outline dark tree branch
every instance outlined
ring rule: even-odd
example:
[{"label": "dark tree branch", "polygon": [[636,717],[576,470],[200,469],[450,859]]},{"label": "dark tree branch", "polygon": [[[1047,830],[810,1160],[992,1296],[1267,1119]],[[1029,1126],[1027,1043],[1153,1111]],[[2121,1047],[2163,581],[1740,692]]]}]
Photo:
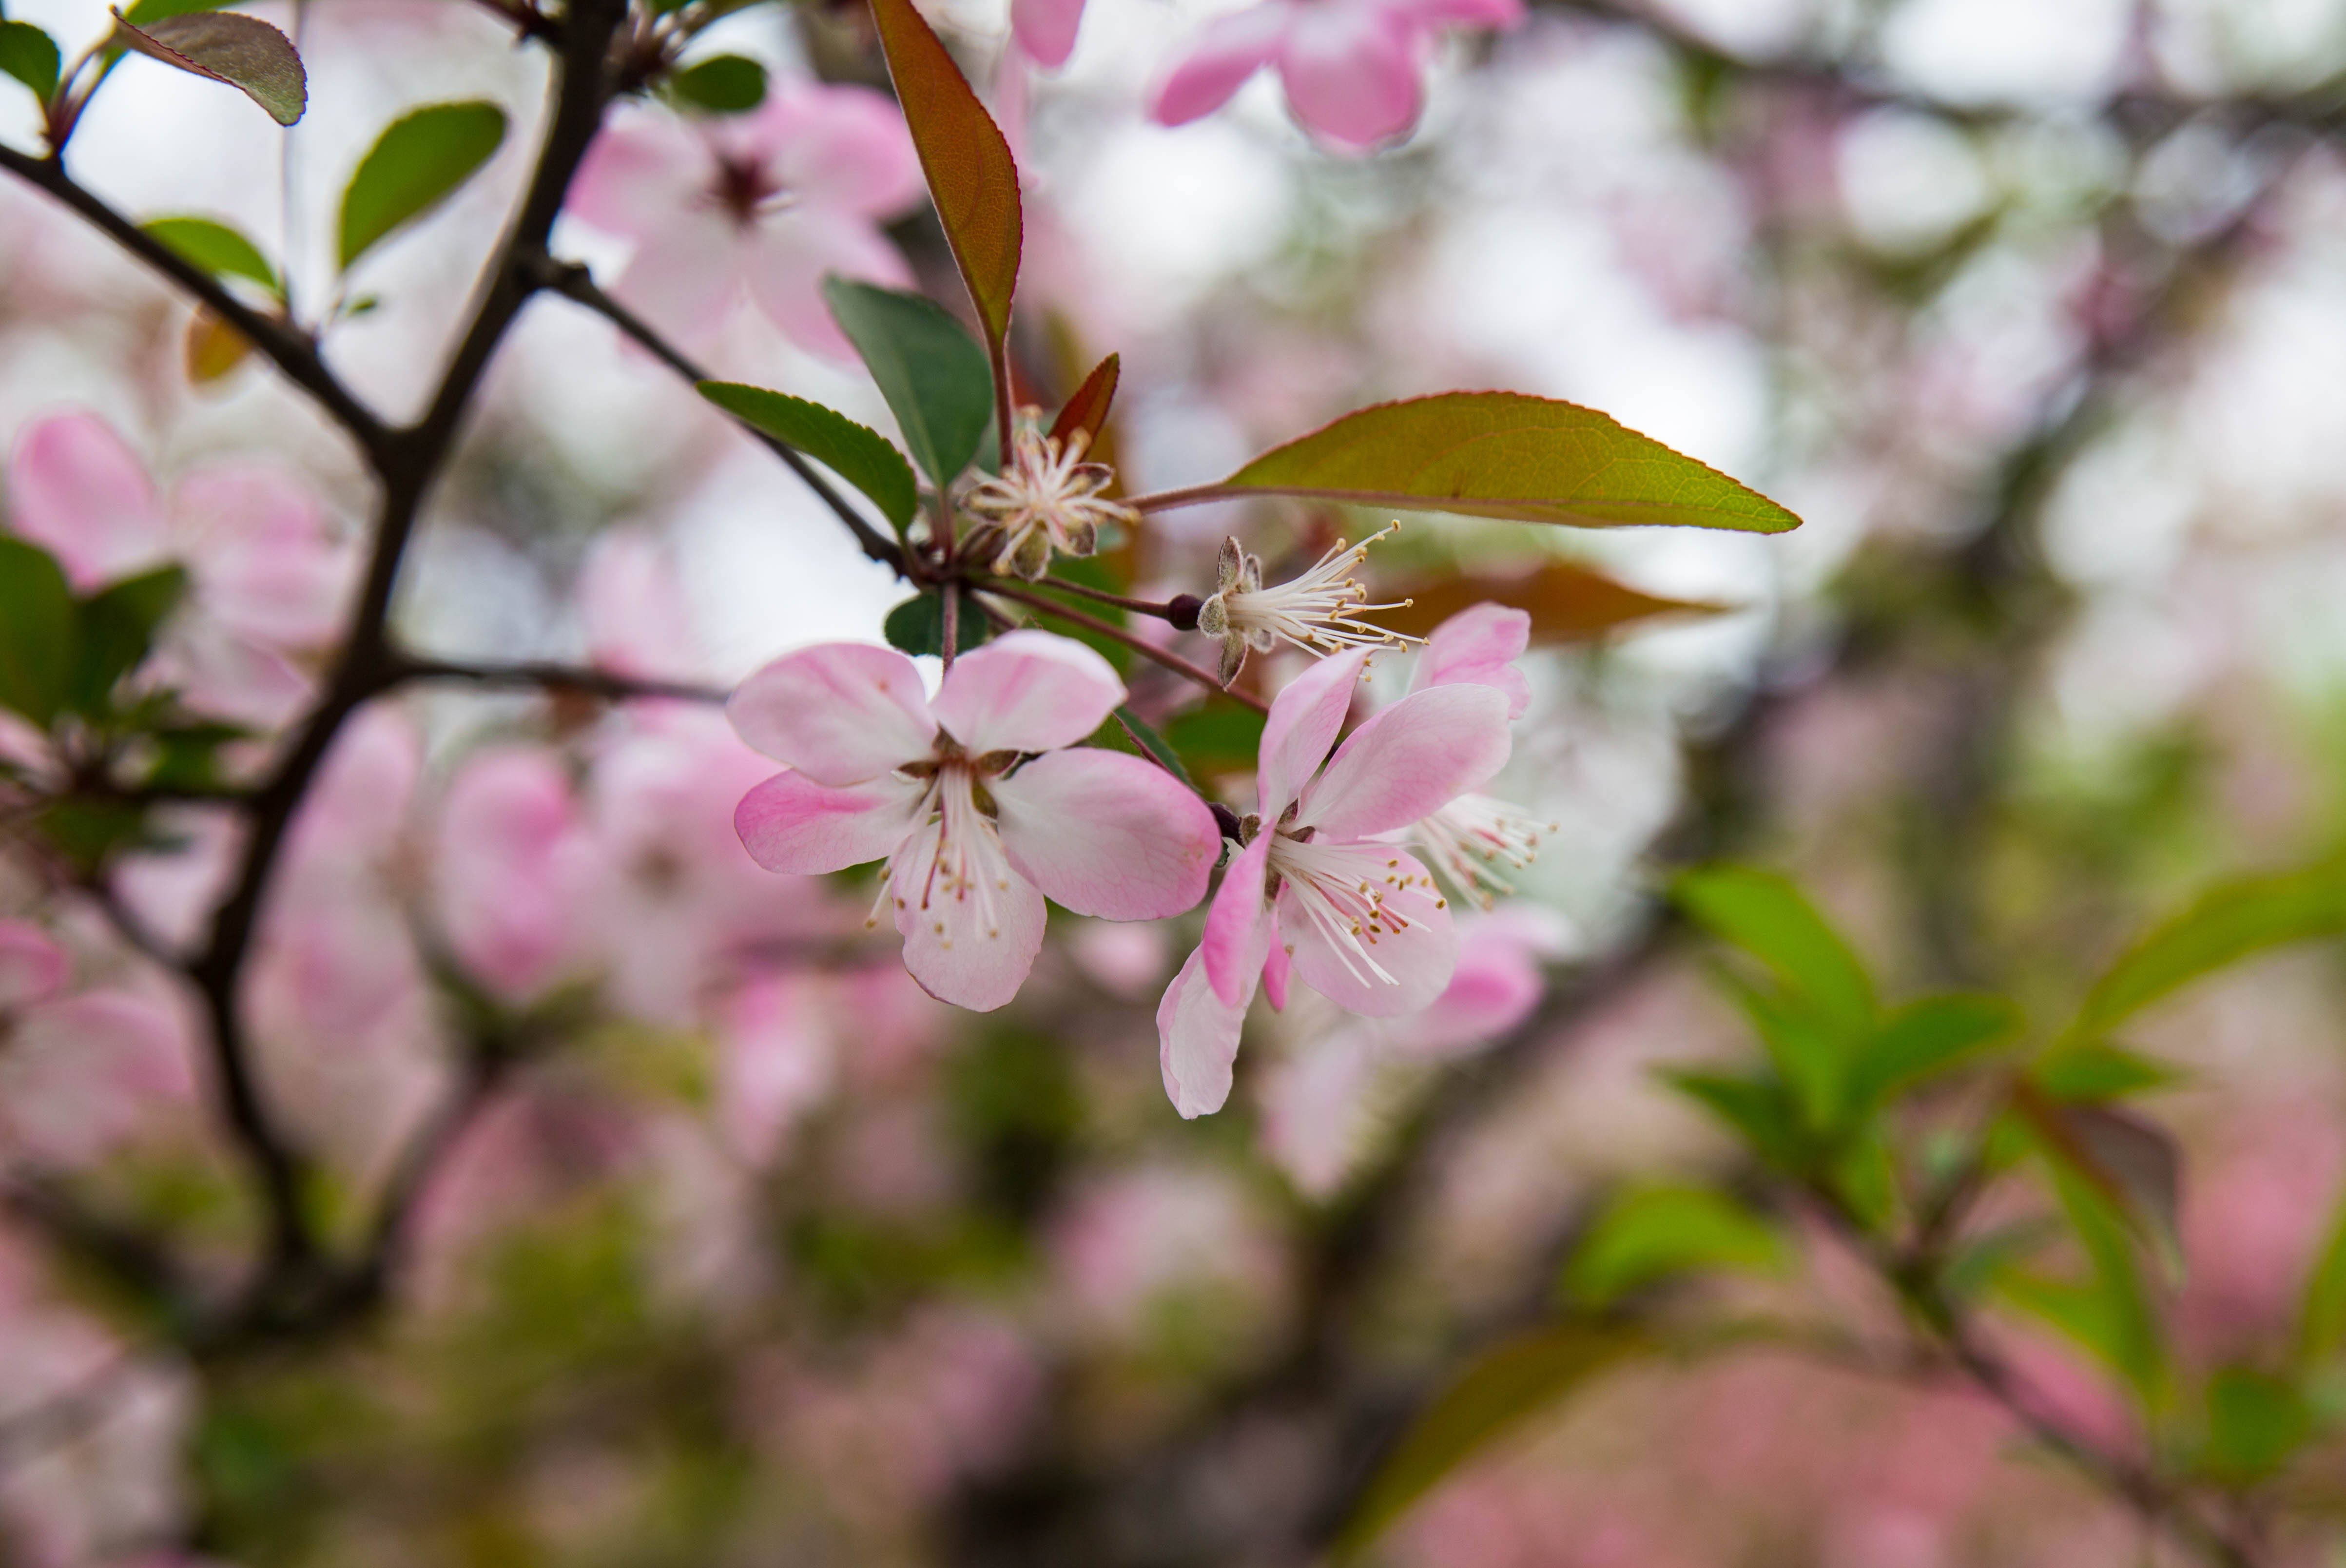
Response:
[{"label": "dark tree branch", "polygon": [[532,689],[598,697],[614,701],[640,700],[673,700],[721,705],[730,697],[727,689],[709,686],[633,677],[594,669],[546,662],[472,663],[402,656],[390,672],[390,683],[454,682],[491,688]]}]

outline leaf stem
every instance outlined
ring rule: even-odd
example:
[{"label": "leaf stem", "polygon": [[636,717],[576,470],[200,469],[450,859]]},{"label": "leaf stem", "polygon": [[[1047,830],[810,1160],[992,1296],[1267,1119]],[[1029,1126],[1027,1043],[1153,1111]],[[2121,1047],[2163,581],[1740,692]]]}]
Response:
[{"label": "leaf stem", "polygon": [[1056,576],[1046,576],[1041,581],[1042,585],[1058,591],[1071,594],[1129,611],[1172,622],[1177,618],[1172,605],[1127,596]]},{"label": "leaf stem", "polygon": [[1014,600],[1122,644],[1148,659],[1202,686],[1210,692],[1225,696],[1258,712],[1269,714],[1268,704],[1249,693],[1223,687],[1213,673],[1183,657],[1158,647],[1107,621],[1075,609],[1042,595],[995,578],[978,585],[986,594]]}]

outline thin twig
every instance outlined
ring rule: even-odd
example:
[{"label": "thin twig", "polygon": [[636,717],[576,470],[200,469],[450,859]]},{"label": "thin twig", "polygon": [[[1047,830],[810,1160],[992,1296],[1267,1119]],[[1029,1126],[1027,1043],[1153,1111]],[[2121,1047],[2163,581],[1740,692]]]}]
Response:
[{"label": "thin twig", "polygon": [[1142,599],[1117,594],[1054,575],[1047,575],[1041,579],[1040,585],[1056,591],[1067,593],[1136,613],[1171,621],[1175,612],[1169,604]]},{"label": "thin twig", "polygon": [[722,705],[731,694],[722,687],[623,676],[606,671],[547,662],[478,663],[401,656],[389,677],[392,685],[416,682],[457,682],[495,688],[525,688],[589,696],[613,700],[671,700]]},{"label": "thin twig", "polygon": [[1016,601],[1120,643],[1158,664],[1256,711],[1268,714],[1268,704],[1249,693],[1223,687],[1214,675],[1198,665],[1157,647],[1112,624],[1064,605],[1045,596],[993,578],[981,585],[984,593]]}]

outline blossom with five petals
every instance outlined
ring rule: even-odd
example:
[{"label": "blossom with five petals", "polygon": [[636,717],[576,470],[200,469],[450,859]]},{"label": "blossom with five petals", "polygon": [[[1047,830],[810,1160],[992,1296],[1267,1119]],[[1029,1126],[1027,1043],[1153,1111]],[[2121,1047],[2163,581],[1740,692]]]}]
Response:
[{"label": "blossom with five petals", "polygon": [[[1499,869],[1501,863],[1519,871],[1535,860],[1543,834],[1558,831],[1558,823],[1536,820],[1527,809],[1479,792],[1465,793],[1441,807],[1396,837],[1417,847],[1455,891],[1488,911],[1496,897],[1516,891]],[[1531,618],[1525,611],[1486,602],[1453,615],[1430,633],[1413,676],[1413,692],[1456,683],[1491,687],[1507,697],[1510,718],[1522,717],[1532,697],[1527,680],[1513,662],[1527,649]]]},{"label": "blossom with five petals", "polygon": [[1210,908],[1202,942],[1170,985],[1159,1007],[1160,1064],[1168,1095],[1184,1117],[1217,1110],[1228,1097],[1243,1017],[1259,982],[1275,1006],[1283,1006],[1290,974],[1342,1008],[1365,1016],[1396,1016],[1422,1010],[1443,992],[1455,966],[1457,945],[1445,904],[1422,864],[1384,839],[1492,777],[1510,754],[1507,698],[1486,685],[1444,685],[1413,694],[1369,718],[1329,758],[1368,655],[1356,649],[1316,664],[1274,699],[1260,741],[1258,811]]},{"label": "blossom with five petals", "polygon": [[936,998],[980,1012],[1007,1003],[1031,970],[1044,934],[1046,895],[1075,912],[1125,921],[1179,914],[1203,897],[1220,840],[1207,806],[1159,767],[1127,753],[1078,747],[1126,697],[1124,686],[1098,653],[1064,637],[1022,629],[959,658],[931,701],[912,660],[892,649],[861,644],[825,644],[784,656],[738,687],[727,712],[744,742],[790,769],[750,790],[736,811],[736,829],[753,859],[770,871],[816,875],[884,858],[888,867],[871,921],[888,909],[905,942],[905,967]]}]

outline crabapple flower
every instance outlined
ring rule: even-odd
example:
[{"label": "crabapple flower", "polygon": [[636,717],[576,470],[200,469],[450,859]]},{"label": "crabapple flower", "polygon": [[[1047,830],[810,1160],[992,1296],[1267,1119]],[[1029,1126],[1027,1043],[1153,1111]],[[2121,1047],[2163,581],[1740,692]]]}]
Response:
[{"label": "crabapple flower", "polygon": [[1363,585],[1348,574],[1362,561],[1369,546],[1399,528],[1396,522],[1354,545],[1335,545],[1300,575],[1274,588],[1263,588],[1261,558],[1244,551],[1235,537],[1226,537],[1219,555],[1217,590],[1198,608],[1198,630],[1221,643],[1218,677],[1227,687],[1241,671],[1249,650],[1269,654],[1282,642],[1320,657],[1349,648],[1406,645],[1412,640],[1357,618],[1362,613],[1403,607],[1408,603],[1370,604]]},{"label": "crabapple flower", "polygon": [[[1487,911],[1499,897],[1516,891],[1499,868],[1523,871],[1536,858],[1543,834],[1559,831],[1559,823],[1537,820],[1528,809],[1476,791],[1452,800],[1411,826],[1402,838],[1419,850],[1453,889]],[[1461,684],[1487,686],[1507,696],[1510,718],[1520,718],[1531,701],[1528,682],[1514,663],[1527,648],[1531,617],[1524,611],[1485,602],[1450,616],[1430,634],[1413,677],[1413,691]]]},{"label": "crabapple flower", "polygon": [[1168,1096],[1186,1118],[1217,1110],[1228,1097],[1243,1016],[1259,983],[1277,1008],[1284,1005],[1290,975],[1349,1012],[1379,1018],[1416,1013],[1439,997],[1453,977],[1458,947],[1446,906],[1422,864],[1385,839],[1484,780],[1503,766],[1510,751],[1506,698],[1490,687],[1463,683],[1416,692],[1372,717],[1328,759],[1368,655],[1355,648],[1306,670],[1273,701],[1260,743],[1258,813],[1240,825],[1245,839],[1209,908],[1202,942],[1170,985],[1159,1007],[1160,1063]]},{"label": "crabapple flower", "polygon": [[1037,429],[1029,413],[1014,438],[1013,457],[1002,473],[987,478],[973,489],[964,506],[984,521],[969,544],[974,553],[992,552],[991,571],[1034,581],[1042,576],[1055,553],[1081,557],[1094,554],[1101,524],[1137,525],[1138,514],[1100,494],[1115,477],[1107,465],[1083,462],[1091,437],[1079,428],[1062,441]]},{"label": "crabapple flower", "polygon": [[38,926],[0,920],[0,1154],[54,1166],[77,1166],[143,1130],[167,1106],[191,1099],[194,1086],[184,1027],[173,1011],[147,996],[122,990],[95,989],[68,993],[70,963],[65,952]]},{"label": "crabapple flower", "polygon": [[769,871],[816,875],[884,858],[888,866],[869,924],[888,910],[903,939],[906,969],[937,999],[982,1012],[1007,1003],[1029,972],[1044,935],[1046,895],[1075,912],[1120,920],[1161,918],[1190,909],[1203,896],[1220,840],[1209,809],[1161,768],[1127,753],[1076,747],[1126,698],[1123,685],[1101,656],[1068,638],[1022,629],[958,659],[931,702],[911,659],[892,649],[860,644],[822,644],[777,659],[741,684],[727,711],[742,740],[790,769],[752,789],[736,809],[735,828],[751,857]]},{"label": "crabapple flower", "polygon": [[487,748],[469,758],[450,781],[441,809],[434,859],[441,927],[451,952],[469,974],[504,1002],[521,1003],[538,998],[580,956],[586,927],[583,897],[593,888],[593,842],[561,758],[539,747],[514,745]]},{"label": "crabapple flower", "polygon": [[194,612],[171,627],[161,662],[193,706],[227,718],[270,727],[291,718],[305,697],[310,681],[292,660],[332,644],[356,559],[349,549],[331,536],[318,500],[292,477],[270,468],[236,463],[196,470],[181,477],[167,499],[158,496],[142,464],[113,428],[93,413],[66,413],[38,421],[19,436],[7,467],[9,528],[53,554],[78,593],[177,562],[192,576]]},{"label": "crabapple flower", "polygon": [[761,107],[745,117],[692,124],[648,108],[617,117],[594,143],[571,188],[567,209],[596,228],[638,242],[613,292],[659,327],[694,344],[713,338],[743,291],[790,341],[813,352],[852,363],[854,351],[823,304],[821,282],[833,273],[893,286],[910,285],[911,270],[878,225],[913,205],[923,189],[916,156],[899,112],[883,96],[862,87],[778,82]]},{"label": "crabapple flower", "polygon": [[1342,150],[1363,151],[1404,134],[1415,125],[1423,107],[1424,73],[1440,29],[1448,25],[1511,28],[1524,16],[1521,0],[1270,0],[1209,23],[1187,57],[1160,83],[1151,99],[1150,117],[1175,127],[1198,118],[1224,104],[1259,68],[1277,69],[1295,118],[1321,139]]}]

